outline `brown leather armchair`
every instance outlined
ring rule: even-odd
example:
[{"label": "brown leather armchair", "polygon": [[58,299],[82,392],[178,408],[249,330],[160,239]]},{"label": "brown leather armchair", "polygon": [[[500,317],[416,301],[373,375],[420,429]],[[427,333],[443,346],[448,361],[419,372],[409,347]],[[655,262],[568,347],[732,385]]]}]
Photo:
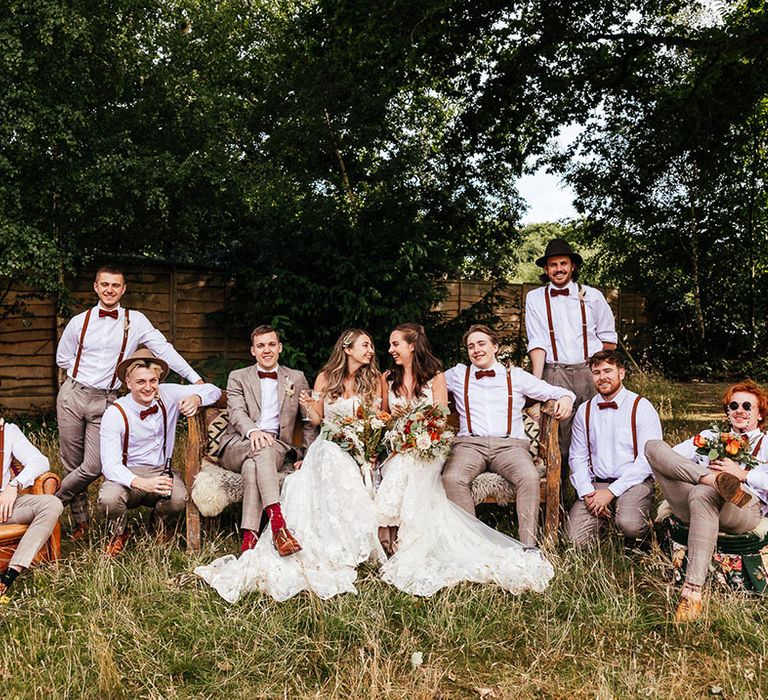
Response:
[{"label": "brown leather armchair", "polygon": [[[18,524],[0,524],[0,572],[5,571],[12,556],[21,539],[27,530],[28,525]],[[22,491],[23,494],[42,495],[51,495],[55,494],[61,483],[59,476],[49,471],[38,477],[32,486]],[[33,563],[56,560],[60,557],[61,549],[61,526],[58,522],[51,536],[35,557]],[[14,461],[11,466],[12,472],[17,473],[21,467]]]}]

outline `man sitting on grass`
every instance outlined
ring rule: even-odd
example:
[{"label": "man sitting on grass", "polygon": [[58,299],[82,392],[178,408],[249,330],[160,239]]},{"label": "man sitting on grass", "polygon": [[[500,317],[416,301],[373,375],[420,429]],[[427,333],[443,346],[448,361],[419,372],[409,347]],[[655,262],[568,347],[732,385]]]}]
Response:
[{"label": "man sitting on grass", "polygon": [[111,556],[123,551],[127,538],[127,510],[144,505],[153,507],[153,524],[160,539],[168,539],[167,521],[186,506],[186,488],[179,474],[168,475],[165,466],[173,454],[177,421],[180,413],[186,416],[194,415],[201,405],[209,405],[220,399],[221,391],[212,384],[181,385],[159,383],[168,375],[168,364],[143,348],[117,366],[117,375],[131,393],[119,399],[105,411],[101,426],[100,443],[105,480],[99,492],[99,508],[107,518],[111,539],[105,552]]},{"label": "man sitting on grass", "polygon": [[768,507],[768,443],[762,430],[768,413],[768,393],[750,379],[727,388],[722,403],[733,433],[744,437],[747,444],[745,461],[755,462],[756,466],[728,458],[710,460],[708,455],[696,451],[716,435],[709,429],[672,448],[661,440],[651,440],[646,445],[645,452],[654,474],[675,516],[689,525],[686,578],[675,617],[675,622],[690,622],[702,613],[702,589],[716,545],[719,530],[734,534],[748,533],[755,528]]}]

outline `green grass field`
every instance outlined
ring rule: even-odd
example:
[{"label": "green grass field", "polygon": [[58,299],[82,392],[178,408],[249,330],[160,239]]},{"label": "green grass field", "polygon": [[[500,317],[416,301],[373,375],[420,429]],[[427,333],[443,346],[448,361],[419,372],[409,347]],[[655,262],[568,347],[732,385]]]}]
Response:
[{"label": "green grass field", "polygon": [[[768,650],[768,614],[764,600],[713,592],[701,622],[679,628],[670,622],[678,592],[668,583],[669,565],[659,551],[627,557],[618,542],[608,540],[597,551],[577,552],[561,545],[548,553],[558,573],[547,592],[516,597],[489,586],[462,585],[425,600],[403,594],[378,581],[374,569],[362,568],[358,596],[346,595],[324,602],[304,594],[283,604],[254,593],[235,605],[228,605],[190,573],[195,566],[238,547],[231,527],[222,527],[219,538],[207,541],[203,552],[191,555],[178,546],[156,547],[149,536],[133,541],[126,553],[112,562],[101,557],[96,539],[88,546],[68,544],[59,565],[42,567],[20,579],[10,603],[0,610],[0,687],[5,698],[358,698],[523,698],[702,697],[757,698],[768,696],[768,672],[763,668]],[[644,376],[633,384],[659,406],[671,442],[712,422],[722,387],[711,385],[674,385]],[[424,663],[413,668],[412,654],[422,653]],[[51,455],[56,449],[50,438],[43,445]]]}]

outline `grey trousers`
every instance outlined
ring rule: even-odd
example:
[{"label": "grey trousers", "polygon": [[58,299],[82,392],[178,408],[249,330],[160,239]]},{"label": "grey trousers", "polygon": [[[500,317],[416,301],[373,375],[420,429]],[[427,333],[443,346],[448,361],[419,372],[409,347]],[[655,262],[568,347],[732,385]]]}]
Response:
[{"label": "grey trousers", "polygon": [[[654,480],[649,477],[641,483],[629,488],[612,502],[613,519],[616,526],[628,540],[644,540],[649,531],[650,511],[654,495]],[[571,507],[566,525],[567,538],[577,545],[587,545],[595,541],[609,522],[608,518],[597,517],[590,513],[582,499],[578,499]],[[609,488],[610,483],[597,480],[594,483],[596,490]]]},{"label": "grey trousers", "polygon": [[[99,489],[98,503],[100,511],[106,518],[109,532],[111,536],[117,536],[124,532],[127,522],[127,511],[142,506],[148,506],[153,508],[153,519],[160,519],[166,526],[176,513],[184,511],[186,504],[187,496],[184,482],[178,474],[174,473],[173,478],[172,494],[169,500],[161,500],[158,495],[148,493],[139,489],[126,487],[116,482],[105,480]],[[130,467],[131,471],[138,477],[152,477],[161,475],[165,467],[161,466],[142,466]]]},{"label": "grey trousers", "polygon": [[72,514],[78,523],[89,521],[87,489],[101,474],[99,435],[101,421],[103,414],[116,398],[116,392],[94,389],[67,378],[59,391],[57,398],[57,418],[60,437],[60,455],[65,475],[57,495],[65,506],[71,504]]},{"label": "grey trousers", "polygon": [[478,475],[487,470],[498,474],[514,485],[516,494],[516,505],[520,541],[527,546],[536,546],[538,517],[540,502],[540,478],[529,451],[529,441],[520,439],[503,437],[481,437],[467,436],[456,438],[443,468],[442,479],[448,498],[474,516],[475,509],[469,485]]},{"label": "grey trousers", "polygon": [[564,483],[569,483],[568,477],[569,473],[567,466],[571,439],[572,421],[580,404],[591,399],[597,392],[595,388],[591,372],[586,362],[575,365],[568,365],[557,363],[545,364],[542,377],[547,383],[573,391],[576,396],[571,416],[567,419],[559,421],[559,444],[561,456],[561,477]]},{"label": "grey trousers", "polygon": [[735,534],[749,532],[757,526],[761,516],[759,501],[754,497],[745,507],[740,508],[722,498],[714,487],[698,483],[701,477],[710,473],[709,469],[693,462],[675,452],[671,447],[661,440],[651,440],[646,443],[645,453],[663,493],[676,517],[689,524],[686,582],[699,586],[704,583],[715,548],[719,530]]},{"label": "grey trousers", "polygon": [[50,537],[63,511],[63,505],[59,499],[51,495],[33,495],[23,494],[18,496],[14,504],[11,516],[4,524],[28,524],[28,529],[22,537],[12,557],[9,562],[9,566],[20,568],[28,568],[36,555]]},{"label": "grey trousers", "polygon": [[231,471],[238,472],[242,474],[244,494],[243,498],[241,528],[258,532],[264,507],[278,502],[280,493],[279,471],[283,469],[285,456],[291,447],[275,438],[273,445],[253,451],[249,439],[243,439],[237,442],[233,441],[226,445],[220,457],[221,466]]}]

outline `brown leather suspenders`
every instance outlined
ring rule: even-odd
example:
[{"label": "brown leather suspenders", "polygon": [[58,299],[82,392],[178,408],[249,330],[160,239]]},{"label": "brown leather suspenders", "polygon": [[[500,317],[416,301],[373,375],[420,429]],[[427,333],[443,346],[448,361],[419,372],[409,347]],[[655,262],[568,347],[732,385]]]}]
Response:
[{"label": "brown leather suspenders", "polygon": [[[123,463],[127,468],[129,439],[129,424],[128,417],[125,411],[119,403],[112,404],[116,407],[122,416],[124,422],[125,430],[122,443],[122,455]],[[161,411],[163,419],[163,445],[164,463],[167,458],[167,440],[168,426],[167,411],[163,403],[158,394],[157,401]]]},{"label": "brown leather suspenders", "polygon": [[[558,354],[556,340],[554,330],[551,306],[549,285],[547,285],[544,291],[548,328],[552,350],[552,357],[554,362],[558,362]],[[588,361],[589,357],[588,350],[586,309],[585,305],[583,288],[578,285],[580,307],[582,322],[582,336],[584,360]]]},{"label": "brown leather suspenders", "polygon": [[[637,459],[638,453],[637,416],[638,405],[642,397],[638,395],[634,401],[631,413],[631,425],[634,459]],[[594,475],[590,435],[590,419],[592,404],[592,398],[586,403],[585,416],[585,421],[586,439],[588,451],[588,463],[590,469]]]},{"label": "brown leather suspenders", "polygon": [[122,416],[124,423],[125,430],[122,443],[122,455],[123,465],[127,467],[129,438],[129,423],[127,415],[122,407],[117,403],[113,404]]},{"label": "brown leather suspenders", "polygon": [[87,311],[84,321],[80,336],[78,349],[73,370],[73,378],[76,378],[78,371],[83,349],[86,333],[93,308],[92,308]]},{"label": "brown leather suspenders", "polygon": [[117,376],[117,368],[123,360],[127,344],[129,327],[130,327],[129,309],[125,309],[124,328],[122,343],[113,375],[108,390],[112,392]]},{"label": "brown leather suspenders", "polygon": [[[511,434],[512,425],[513,398],[511,374],[511,370],[507,367],[506,376],[508,397],[507,406],[507,431],[506,435],[508,438]],[[473,436],[469,399],[469,385],[471,366],[467,366],[465,374],[464,389],[464,403],[468,432]]]},{"label": "brown leather suspenders", "polygon": [[[117,375],[117,367],[123,359],[127,345],[128,335],[130,324],[130,309],[125,309],[123,338],[121,347],[113,375],[109,386],[108,391],[112,391]],[[93,308],[87,310],[80,336],[78,349],[73,370],[73,379],[76,379],[83,350],[85,338]]]},{"label": "brown leather suspenders", "polygon": [[633,447],[634,459],[637,459],[638,453],[637,419],[636,418],[638,407],[641,397],[637,396],[634,402],[631,414],[631,427],[632,431]]}]

